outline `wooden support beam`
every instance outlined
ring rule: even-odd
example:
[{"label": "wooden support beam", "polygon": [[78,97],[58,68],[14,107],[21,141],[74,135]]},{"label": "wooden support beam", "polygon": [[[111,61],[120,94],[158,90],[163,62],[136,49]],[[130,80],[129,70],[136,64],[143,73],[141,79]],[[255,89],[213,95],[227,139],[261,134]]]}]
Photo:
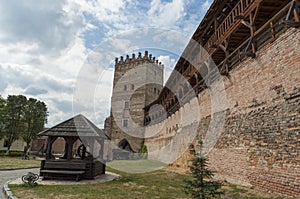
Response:
[{"label": "wooden support beam", "polygon": [[254,38],[255,37],[251,37],[251,39],[250,39],[248,44],[246,48],[245,49],[245,53],[244,51],[245,55],[247,55],[249,57],[255,58],[256,56],[255,52],[253,52]]},{"label": "wooden support beam", "polygon": [[231,9],[234,7],[230,4],[232,3],[229,3],[229,2],[225,4]]},{"label": "wooden support beam", "polygon": [[299,7],[300,3],[299,0],[295,2],[294,16],[295,22],[300,22],[300,11]]},{"label": "wooden support beam", "polygon": [[215,49],[218,47],[214,44],[212,44],[208,47]]},{"label": "wooden support beam", "polygon": [[[287,21],[292,19],[294,17],[295,13],[294,11],[296,10],[296,12],[297,12],[296,8],[298,9],[297,1],[296,0],[292,0],[291,5],[290,7],[287,15],[286,18]],[[298,18],[299,21],[299,16],[295,18]],[[297,15],[297,13],[295,14]]]},{"label": "wooden support beam", "polygon": [[226,51],[226,47],[225,46],[221,44],[221,45],[218,46],[221,48],[225,53]]},{"label": "wooden support beam", "polygon": [[[250,12],[249,18],[249,22],[242,20],[242,24],[249,28],[250,30],[251,38],[245,50],[245,54],[253,58],[255,57],[256,49],[254,42],[255,25],[255,21],[257,16],[258,8],[259,4],[257,4],[257,5],[254,10],[255,11]],[[249,52],[250,51],[252,52]]]},{"label": "wooden support beam", "polygon": [[253,22],[255,22],[257,18],[259,9],[260,7],[260,1],[257,5],[256,10],[255,8],[255,12],[253,16]]},{"label": "wooden support beam", "polygon": [[275,30],[273,24],[273,22],[270,22],[270,25],[272,36],[273,41],[275,38]]},{"label": "wooden support beam", "polygon": [[229,65],[230,65],[228,57],[229,57],[230,52],[228,48],[229,47],[230,35],[229,38],[228,38],[224,41],[224,45],[222,44],[219,46],[223,51],[225,54],[225,58],[223,62],[223,67],[225,68],[225,72],[222,74],[226,75],[229,74]]},{"label": "wooden support beam", "polygon": [[[255,27],[255,20],[253,12],[251,12],[250,15],[250,24],[251,28],[250,26],[251,40],[249,41],[253,41],[251,43],[252,50],[251,48],[253,54],[255,55],[256,51],[256,49],[254,43],[254,33],[256,28]],[[251,56],[252,58],[254,57],[252,56]]]},{"label": "wooden support beam", "polygon": [[290,4],[289,11],[288,9],[288,14],[286,15],[285,22],[283,22],[287,25],[285,26],[292,27],[296,27],[296,28],[300,27],[300,16],[299,5],[299,1],[295,0],[291,0],[293,1]]},{"label": "wooden support beam", "polygon": [[234,18],[235,20],[244,19],[244,16],[242,15],[238,15],[234,16]]},{"label": "wooden support beam", "polygon": [[[300,11],[297,12],[296,8],[294,11],[294,17],[296,22],[299,22],[300,21],[299,12]],[[298,10],[299,10],[299,9],[298,8]]]},{"label": "wooden support beam", "polygon": [[218,17],[214,16],[214,27],[215,31],[216,31],[219,24],[217,20],[217,18]]}]

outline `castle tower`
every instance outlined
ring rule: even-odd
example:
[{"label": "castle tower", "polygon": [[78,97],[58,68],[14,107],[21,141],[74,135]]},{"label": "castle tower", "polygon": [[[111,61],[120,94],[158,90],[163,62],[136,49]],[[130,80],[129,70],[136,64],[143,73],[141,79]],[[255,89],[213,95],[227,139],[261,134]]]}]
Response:
[{"label": "castle tower", "polygon": [[143,56],[139,51],[138,55],[132,54],[131,58],[128,54],[125,59],[121,55],[120,59],[116,58],[115,61],[115,66],[113,86],[113,92],[111,100],[111,116],[105,120],[105,129],[111,138],[112,142],[121,149],[132,152],[138,152],[142,145],[144,134],[144,107],[157,99],[162,88],[163,80],[163,74],[164,66],[148,53],[146,50]]}]

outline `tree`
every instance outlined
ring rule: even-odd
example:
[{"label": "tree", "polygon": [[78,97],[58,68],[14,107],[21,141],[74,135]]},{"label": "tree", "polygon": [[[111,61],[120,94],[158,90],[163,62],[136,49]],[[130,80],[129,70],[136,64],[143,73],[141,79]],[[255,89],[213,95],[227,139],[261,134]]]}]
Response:
[{"label": "tree", "polygon": [[25,124],[25,130],[22,137],[25,142],[26,142],[28,148],[29,148],[31,141],[36,138],[38,133],[43,130],[44,126],[44,125],[47,121],[48,112],[47,111],[47,107],[45,103],[33,98],[29,98],[24,109],[24,118],[23,120]]},{"label": "tree", "polygon": [[222,185],[223,184],[217,181],[213,181],[212,179],[214,175],[213,171],[209,170],[208,167],[208,158],[206,158],[202,153],[201,155],[202,143],[200,140],[198,144],[199,146],[200,152],[198,153],[194,152],[194,157],[190,160],[192,164],[189,166],[191,173],[191,175],[192,179],[185,179],[186,186],[184,187],[185,191],[187,194],[191,194],[193,198],[202,199],[206,199],[215,198],[223,194],[223,191],[219,191]]},{"label": "tree", "polygon": [[7,98],[7,102],[6,107],[7,115],[5,123],[5,137],[7,146],[7,150],[6,155],[9,155],[10,148],[12,144],[15,140],[19,139],[20,135],[24,132],[24,124],[23,120],[25,112],[24,111],[24,106],[25,108],[27,102],[27,98],[25,96],[21,95],[9,95]]},{"label": "tree", "polygon": [[48,113],[46,104],[33,98],[28,99],[22,95],[9,95],[5,101],[0,95],[0,139],[4,137],[7,150],[6,155],[9,155],[9,153],[12,143],[21,137],[26,143],[28,149],[32,140],[36,137],[38,132],[42,131],[47,120]]},{"label": "tree", "polygon": [[7,112],[6,109],[6,101],[0,94],[0,140],[4,137],[5,133],[5,124]]}]

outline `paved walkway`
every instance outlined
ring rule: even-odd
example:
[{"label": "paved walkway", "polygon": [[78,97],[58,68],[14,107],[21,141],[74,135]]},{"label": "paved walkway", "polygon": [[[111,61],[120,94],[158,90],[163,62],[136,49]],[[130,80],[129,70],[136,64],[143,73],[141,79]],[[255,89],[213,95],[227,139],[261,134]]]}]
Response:
[{"label": "paved walkway", "polygon": [[14,170],[0,171],[0,199],[2,199],[4,198],[3,191],[3,187],[4,183],[10,180],[13,180],[22,176],[28,173],[29,172],[31,172],[39,174],[39,168],[34,168],[36,169],[26,169]]}]

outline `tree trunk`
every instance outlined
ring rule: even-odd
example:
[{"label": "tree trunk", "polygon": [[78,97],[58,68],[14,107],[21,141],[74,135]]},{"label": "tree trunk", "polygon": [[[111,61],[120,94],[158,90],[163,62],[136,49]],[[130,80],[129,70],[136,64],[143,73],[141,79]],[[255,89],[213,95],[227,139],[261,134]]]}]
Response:
[{"label": "tree trunk", "polygon": [[29,150],[30,146],[30,141],[28,142],[26,142],[27,147]]},{"label": "tree trunk", "polygon": [[7,148],[7,150],[5,154],[7,156],[9,156],[10,152],[11,145],[10,144]]}]

